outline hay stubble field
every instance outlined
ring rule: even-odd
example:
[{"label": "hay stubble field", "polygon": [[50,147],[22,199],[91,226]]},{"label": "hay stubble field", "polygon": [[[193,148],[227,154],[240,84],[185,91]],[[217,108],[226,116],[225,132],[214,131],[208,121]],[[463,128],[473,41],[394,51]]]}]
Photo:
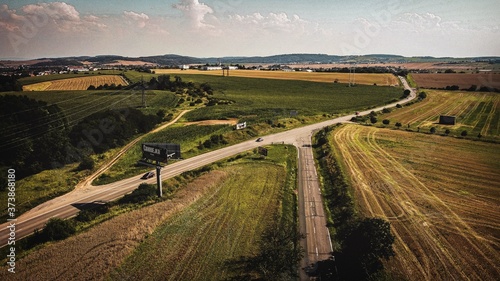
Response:
[{"label": "hay stubble field", "polygon": [[498,144],[487,143],[423,134],[418,134],[397,130],[381,129],[357,125],[347,125],[335,131],[332,138],[340,160],[352,185],[358,210],[364,215],[379,217],[389,220],[396,239],[394,247],[396,255],[387,265],[392,275],[409,280],[498,280],[500,276],[499,260],[500,238],[500,200],[499,191],[500,187],[498,173],[500,169]]},{"label": "hay stubble field", "polygon": [[23,91],[58,91],[62,90],[67,91],[71,91],[86,90],[92,85],[96,87],[101,86],[106,84],[111,85],[113,84],[117,86],[120,85],[125,86],[129,84],[122,76],[116,75],[98,75],[96,76],[92,76],[71,78],[49,81],[42,82],[26,85],[23,86]]}]

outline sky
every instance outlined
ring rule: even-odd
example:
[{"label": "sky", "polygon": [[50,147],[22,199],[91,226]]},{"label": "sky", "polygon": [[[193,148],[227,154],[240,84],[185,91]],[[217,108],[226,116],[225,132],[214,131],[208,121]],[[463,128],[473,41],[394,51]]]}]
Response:
[{"label": "sky", "polygon": [[88,0],[46,1],[11,0],[0,2],[0,59],[24,59],[51,57],[107,55],[119,55],[132,57],[171,54],[199,57],[249,56],[263,56],[280,54],[305,53],[340,55],[391,54],[408,56],[463,57],[490,56],[500,56],[500,1],[496,0],[349,0],[152,0],[148,1],[124,0]]}]

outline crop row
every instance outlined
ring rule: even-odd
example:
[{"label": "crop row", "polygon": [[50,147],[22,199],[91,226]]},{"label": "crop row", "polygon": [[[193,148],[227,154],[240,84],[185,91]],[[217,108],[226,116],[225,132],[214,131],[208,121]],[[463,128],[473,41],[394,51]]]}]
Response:
[{"label": "crop row", "polygon": [[[428,97],[420,102],[416,103],[404,108],[395,110],[390,113],[382,115],[381,119],[388,119],[393,123],[400,122],[405,126],[408,124],[412,129],[427,130],[431,127],[435,127],[443,131],[448,129],[459,133],[464,130],[468,131],[469,135],[475,136],[479,134],[495,138],[499,137],[500,115],[499,109],[500,95],[493,93],[485,93],[434,91],[426,91]],[[456,117],[456,125],[438,125],[439,115],[448,115]]]},{"label": "crop row", "polygon": [[283,167],[267,164],[238,164],[225,169],[230,175],[223,184],[213,189],[210,195],[202,198],[193,205],[167,220],[127,258],[120,268],[111,275],[112,280],[116,279],[121,280],[124,276],[146,280],[224,280],[234,274],[228,267],[228,261],[242,256],[255,254],[259,239],[269,218],[277,211],[277,206],[279,190],[283,188],[283,180],[285,173]]},{"label": "crop row", "polygon": [[494,280],[499,277],[497,242],[495,235],[500,229],[500,213],[498,209],[498,181],[497,172],[499,168],[497,144],[439,137],[396,130],[379,129],[371,127],[349,125],[335,131],[333,137],[334,143],[340,154],[339,160],[345,167],[353,189],[358,210],[364,215],[381,217],[391,221],[392,229],[396,237],[395,247],[396,257],[387,265],[393,275],[407,279],[434,280],[463,279]]}]

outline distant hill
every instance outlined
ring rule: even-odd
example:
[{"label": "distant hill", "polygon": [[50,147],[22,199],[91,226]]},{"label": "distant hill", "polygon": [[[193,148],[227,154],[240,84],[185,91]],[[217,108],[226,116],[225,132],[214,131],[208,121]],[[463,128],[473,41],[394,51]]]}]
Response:
[{"label": "distant hill", "polygon": [[243,64],[248,63],[271,64],[310,64],[315,63],[319,64],[342,63],[398,63],[421,62],[444,62],[448,63],[469,62],[479,61],[486,62],[500,63],[500,57],[453,58],[449,57],[439,58],[425,56],[421,57],[406,57],[397,55],[383,54],[374,54],[354,56],[342,56],[322,54],[286,54],[267,56],[237,57],[239,56],[200,58],[171,54],[136,57],[127,57],[115,55],[86,56],[57,58],[42,58],[34,60],[24,61],[0,61],[0,65],[9,66],[29,65],[41,67],[46,66],[78,66],[85,62],[89,62],[101,65],[131,62],[142,62],[159,65],[203,64],[215,64],[219,63],[228,64]]}]

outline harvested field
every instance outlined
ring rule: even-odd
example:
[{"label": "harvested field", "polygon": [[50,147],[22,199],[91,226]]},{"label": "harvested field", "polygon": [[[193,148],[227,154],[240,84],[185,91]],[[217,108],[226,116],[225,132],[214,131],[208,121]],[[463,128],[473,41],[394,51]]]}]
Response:
[{"label": "harvested field", "polygon": [[55,242],[39,250],[34,251],[24,258],[16,260],[16,274],[8,273],[5,267],[0,271],[0,280],[32,280],[36,281],[45,280],[104,280],[110,271],[119,266],[122,261],[133,252],[136,247],[161,224],[180,210],[188,206],[219,185],[227,178],[228,174],[221,171],[213,171],[198,178],[176,193],[175,197],[171,200],[155,204],[129,213],[123,214],[94,227],[86,232],[59,242]]},{"label": "harvested field", "polygon": [[49,91],[62,90],[66,91],[75,90],[86,90],[92,85],[96,87],[101,86],[106,84],[109,85],[115,84],[116,86],[120,85],[125,86],[129,84],[124,80],[122,76],[116,75],[99,75],[97,76],[93,76],[73,78],[63,79],[37,83],[23,86],[23,91]]},{"label": "harvested field", "polygon": [[357,208],[365,216],[380,217],[390,221],[396,240],[394,246],[396,256],[385,265],[394,277],[410,280],[500,280],[500,274],[500,181],[498,173],[500,169],[500,146],[496,144],[414,133],[356,125],[346,125],[333,132],[333,141],[337,155],[352,185]]},{"label": "harvested field", "polygon": [[465,73],[440,73],[428,74],[426,73],[420,74],[414,73],[416,74],[411,74],[413,78],[420,88],[428,88],[443,89],[449,86],[457,85],[461,89],[469,89],[472,85],[476,85],[478,90],[479,88],[484,87],[500,89],[500,74],[488,73],[469,74]]},{"label": "harvested field", "polygon": [[[409,124],[411,129],[421,128],[419,130],[428,132],[430,127],[437,127],[437,133],[443,133],[447,129],[451,130],[450,134],[459,136],[463,129],[467,131],[469,135],[475,137],[479,134],[495,139],[500,136],[500,97],[497,93],[446,91],[439,91],[431,90],[426,92],[428,97],[422,101],[401,109],[397,109],[390,113],[382,115],[381,119],[389,119],[392,123],[401,122],[405,128]],[[457,120],[456,125],[438,125],[439,115],[445,115],[456,116]]]},{"label": "harvested field", "polygon": [[[230,70],[229,75],[234,77],[257,78],[271,79],[290,80],[298,80],[315,82],[332,83],[336,80],[340,83],[349,84],[349,73],[337,73],[315,72],[299,72],[271,71],[241,70]],[[355,74],[355,80],[356,84],[371,85],[376,84],[380,86],[384,86],[399,85],[399,80],[393,74],[367,74],[362,73],[358,74]],[[155,74],[196,74],[222,76],[222,71],[178,70],[180,69],[155,69]]]},{"label": "harvested field", "polygon": [[211,189],[210,195],[202,198],[194,204],[167,220],[127,258],[120,268],[110,275],[111,280],[123,280],[127,279],[150,280],[230,280],[231,273],[227,267],[227,262],[242,256],[252,256],[258,252],[258,242],[262,233],[270,218],[278,211],[280,190],[284,189],[285,169],[281,166],[270,164],[260,164],[248,163],[229,166],[224,170],[228,175],[223,184]]}]

